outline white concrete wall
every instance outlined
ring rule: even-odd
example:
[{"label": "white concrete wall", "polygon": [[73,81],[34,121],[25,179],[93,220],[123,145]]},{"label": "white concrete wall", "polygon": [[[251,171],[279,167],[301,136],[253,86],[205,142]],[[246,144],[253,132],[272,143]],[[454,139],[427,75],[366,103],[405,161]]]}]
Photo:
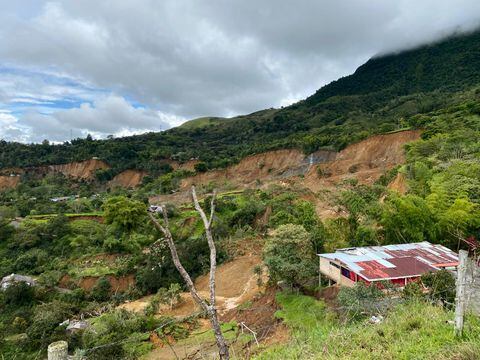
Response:
[{"label": "white concrete wall", "polygon": [[325,258],[320,257],[320,273],[340,285],[343,286],[354,287],[355,282],[346,277],[342,275],[340,269],[332,265],[330,260]]}]

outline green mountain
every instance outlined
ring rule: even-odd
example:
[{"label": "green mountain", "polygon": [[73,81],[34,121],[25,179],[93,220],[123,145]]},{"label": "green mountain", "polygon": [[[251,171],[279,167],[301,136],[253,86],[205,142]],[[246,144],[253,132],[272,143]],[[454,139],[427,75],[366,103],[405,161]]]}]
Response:
[{"label": "green mountain", "polygon": [[162,161],[168,159],[187,160],[191,158],[199,158],[211,168],[227,166],[245,156],[272,149],[294,147],[301,148],[307,153],[323,148],[341,149],[348,144],[365,138],[370,135],[417,125],[410,120],[414,115],[426,113],[452,105],[462,100],[466,91],[480,84],[480,31],[468,35],[454,36],[437,43],[398,53],[373,58],[358,68],[355,73],[326,85],[305,100],[281,109],[269,109],[230,119],[226,121],[211,117],[197,119],[167,131],[107,140],[77,139],[60,145],[34,144],[29,145],[0,141],[0,168],[16,166],[20,167],[64,163],[98,157],[112,165],[112,174],[128,168],[144,169],[152,174],[160,174],[163,170]]},{"label": "green mountain", "polygon": [[179,126],[180,128],[185,129],[194,130],[192,129],[197,129],[209,126],[215,126],[220,124],[228,120],[229,119],[217,117],[200,117],[202,118],[198,118],[190,120],[186,122]]}]

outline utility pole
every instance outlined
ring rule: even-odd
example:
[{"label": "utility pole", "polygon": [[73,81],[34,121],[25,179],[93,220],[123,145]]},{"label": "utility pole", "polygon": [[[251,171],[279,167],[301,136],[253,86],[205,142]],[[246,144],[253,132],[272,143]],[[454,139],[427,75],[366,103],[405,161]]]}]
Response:
[{"label": "utility pole", "polygon": [[466,276],[467,270],[468,252],[464,250],[459,250],[459,265],[457,271],[456,288],[455,311],[455,337],[461,337],[463,332],[464,322],[464,318],[466,295]]}]

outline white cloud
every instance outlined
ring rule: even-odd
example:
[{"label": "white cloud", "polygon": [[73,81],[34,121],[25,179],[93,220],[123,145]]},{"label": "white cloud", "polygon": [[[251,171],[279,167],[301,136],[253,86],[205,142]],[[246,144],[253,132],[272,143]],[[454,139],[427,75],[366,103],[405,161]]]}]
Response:
[{"label": "white cloud", "polygon": [[[63,110],[40,123],[50,125],[42,134],[59,138],[66,128],[75,125],[78,132],[121,133],[143,129],[157,130],[154,119],[160,118],[161,126],[177,124],[183,119],[207,115],[221,116],[244,113],[289,103],[307,96],[326,83],[354,71],[356,67],[375,54],[398,50],[435,40],[455,30],[471,30],[480,23],[480,0],[400,0],[396,1],[374,0],[267,0],[256,2],[241,0],[121,0],[65,0],[61,2],[39,1],[26,6],[24,2],[10,2],[0,13],[0,59],[7,64],[22,68],[36,69],[46,76],[64,78],[82,86],[72,86],[69,82],[51,83],[35,75],[32,81],[17,74],[0,82],[0,101],[22,98],[42,102],[66,100],[72,102],[73,111]],[[20,118],[39,131],[38,121],[48,109],[39,109],[32,103],[31,112]],[[105,119],[107,111],[117,112],[118,129],[112,121],[100,125],[94,120],[100,116]],[[120,101],[121,97],[145,104],[146,109],[140,110]],[[108,93],[121,94],[117,99],[103,99]]]},{"label": "white cloud", "polygon": [[[78,107],[59,111],[49,114],[43,114],[32,112],[24,114],[21,123],[28,128],[29,137],[36,141],[47,139],[54,141],[62,141],[70,138],[71,131],[74,137],[84,137],[89,133],[98,137],[105,137],[109,135],[127,135],[136,134],[148,131],[159,131],[168,128],[169,115],[143,108],[135,108],[122,97],[115,95],[110,95],[96,100],[93,104],[83,103]],[[178,121],[173,115],[172,120]]]}]

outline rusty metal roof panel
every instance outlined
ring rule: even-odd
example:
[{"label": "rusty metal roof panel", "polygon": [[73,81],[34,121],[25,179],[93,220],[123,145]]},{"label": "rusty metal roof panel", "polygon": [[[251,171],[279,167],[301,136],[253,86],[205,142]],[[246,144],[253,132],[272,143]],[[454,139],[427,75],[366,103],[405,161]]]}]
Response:
[{"label": "rusty metal roof panel", "polygon": [[426,272],[439,270],[439,267],[447,265],[454,266],[458,265],[458,255],[451,250],[441,245],[424,242],[418,243],[398,244],[383,246],[361,247],[355,248],[339,249],[335,253],[323,254],[318,255],[322,257],[339,262],[344,266],[356,272],[370,281],[419,276]]}]

